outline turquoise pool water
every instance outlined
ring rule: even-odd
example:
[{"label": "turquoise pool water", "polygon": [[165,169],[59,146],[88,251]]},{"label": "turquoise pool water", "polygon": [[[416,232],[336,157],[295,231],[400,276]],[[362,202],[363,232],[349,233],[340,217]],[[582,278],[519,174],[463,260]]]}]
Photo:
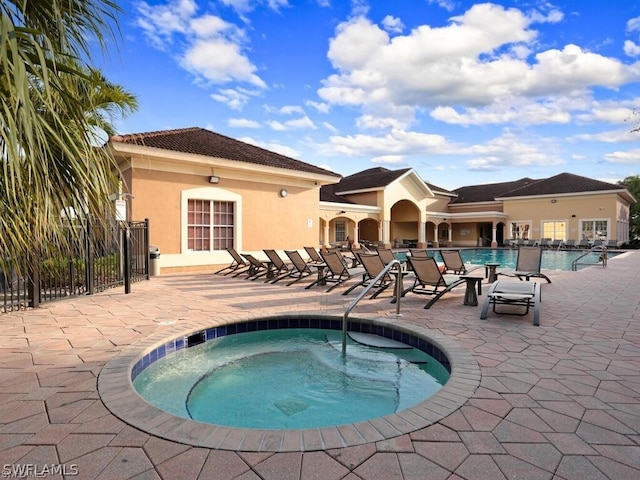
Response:
[{"label": "turquoise pool water", "polygon": [[[476,249],[460,249],[464,262],[475,265],[482,265],[492,262],[499,263],[501,268],[515,268],[517,259],[517,249],[501,249],[480,248]],[[552,270],[572,270],[572,262],[577,258],[587,252],[584,251],[558,250],[548,249],[543,251],[541,269]],[[583,263],[597,263],[601,252],[591,252],[579,262]],[[429,250],[434,257],[438,262],[442,262],[439,250]],[[618,253],[609,251],[608,253],[609,259]],[[403,256],[398,252],[399,257]]]},{"label": "turquoise pool water", "polygon": [[435,359],[421,350],[407,346],[400,348],[382,348],[369,346],[350,340],[345,359],[341,354],[341,331],[303,328],[268,330],[229,335],[172,353],[145,368],[134,378],[134,387],[146,401],[172,414],[222,426],[267,429],[317,428],[352,423],[379,417],[414,406],[438,391],[449,377],[449,372]]}]

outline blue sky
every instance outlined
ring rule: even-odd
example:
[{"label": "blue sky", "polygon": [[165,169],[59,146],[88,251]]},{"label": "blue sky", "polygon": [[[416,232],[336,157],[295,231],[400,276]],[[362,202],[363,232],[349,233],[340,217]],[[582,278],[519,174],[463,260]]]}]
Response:
[{"label": "blue sky", "polygon": [[623,0],[504,1],[492,3],[449,0],[151,0],[120,2],[124,11],[120,19],[122,41],[104,57],[93,58],[107,77],[139,97],[140,111],[115,124],[121,134],[199,126],[346,175],[379,165],[391,169],[411,167],[426,181],[451,190],[466,185],[515,180],[523,177],[542,178],[566,171],[612,182],[640,173],[640,133],[630,133],[639,124],[640,96],[640,2]]}]

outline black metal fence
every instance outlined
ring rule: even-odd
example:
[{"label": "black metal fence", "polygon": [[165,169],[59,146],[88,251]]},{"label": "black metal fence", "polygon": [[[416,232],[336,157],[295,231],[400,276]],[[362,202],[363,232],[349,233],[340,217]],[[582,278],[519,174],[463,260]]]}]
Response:
[{"label": "black metal fence", "polygon": [[68,247],[63,249],[50,245],[47,256],[39,261],[37,271],[30,271],[17,259],[7,257],[5,270],[0,270],[0,313],[37,306],[41,303],[69,297],[92,294],[116,287],[124,287],[127,294],[130,290],[130,284],[149,279],[149,251],[148,220],[144,221],[122,222],[109,226],[95,226],[91,225],[73,226],[76,232],[69,231]]}]

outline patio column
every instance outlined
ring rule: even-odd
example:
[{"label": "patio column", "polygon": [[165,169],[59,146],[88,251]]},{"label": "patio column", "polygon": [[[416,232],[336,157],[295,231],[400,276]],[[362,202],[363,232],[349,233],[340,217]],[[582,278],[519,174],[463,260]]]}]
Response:
[{"label": "patio column", "polygon": [[330,247],[329,237],[330,231],[330,229],[329,222],[325,222],[324,233],[324,237],[323,242],[325,247]]},{"label": "patio column", "polygon": [[353,247],[354,248],[360,248],[359,243],[359,231],[358,222],[355,222],[354,230]]},{"label": "patio column", "polygon": [[382,220],[381,225],[382,234],[380,237],[382,240],[384,246],[387,247],[391,245],[390,240],[390,221],[388,220]]},{"label": "patio column", "polygon": [[452,234],[453,230],[452,224],[449,224],[448,227],[448,246],[453,246],[452,238]]},{"label": "patio column", "polygon": [[495,248],[496,247],[498,246],[497,239],[497,226],[494,221],[492,231],[492,239],[491,246]]},{"label": "patio column", "polygon": [[418,237],[417,248],[426,248],[427,245],[426,240],[426,222],[422,221],[419,222],[418,233]]}]

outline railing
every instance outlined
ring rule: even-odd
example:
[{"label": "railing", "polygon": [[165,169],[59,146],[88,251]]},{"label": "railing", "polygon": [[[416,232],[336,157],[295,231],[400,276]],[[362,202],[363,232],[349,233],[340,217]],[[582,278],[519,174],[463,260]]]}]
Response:
[{"label": "railing", "polygon": [[400,316],[400,304],[403,288],[402,264],[398,259],[390,261],[377,276],[365,286],[364,290],[356,297],[346,309],[343,315],[342,326],[342,357],[346,356],[347,328],[348,321],[347,320],[349,314],[358,303],[383,276],[389,273],[390,270],[395,266],[397,266],[396,292],[396,315]]},{"label": "railing", "polygon": [[[608,256],[607,251],[607,247],[603,245],[596,245],[598,246],[593,246],[587,251],[581,255],[572,262],[572,271],[577,271],[578,265],[589,266],[598,265],[602,264],[603,268],[607,266],[607,258]],[[588,255],[597,252],[601,252],[597,262],[581,262],[579,261]]]}]

